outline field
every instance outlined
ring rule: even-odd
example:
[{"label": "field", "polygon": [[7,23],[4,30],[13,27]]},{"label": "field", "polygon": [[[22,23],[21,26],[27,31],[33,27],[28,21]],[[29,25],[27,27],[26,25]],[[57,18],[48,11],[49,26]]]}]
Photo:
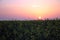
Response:
[{"label": "field", "polygon": [[30,21],[0,21],[0,40],[60,40],[60,20],[32,20]]}]

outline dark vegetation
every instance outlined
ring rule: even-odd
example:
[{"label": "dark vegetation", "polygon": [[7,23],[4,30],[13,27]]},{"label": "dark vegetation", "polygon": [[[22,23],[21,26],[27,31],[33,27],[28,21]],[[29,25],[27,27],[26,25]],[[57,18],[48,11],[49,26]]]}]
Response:
[{"label": "dark vegetation", "polygon": [[0,40],[60,40],[60,20],[43,20],[45,21],[41,20],[36,20],[38,21],[34,20],[36,21],[0,21]]}]

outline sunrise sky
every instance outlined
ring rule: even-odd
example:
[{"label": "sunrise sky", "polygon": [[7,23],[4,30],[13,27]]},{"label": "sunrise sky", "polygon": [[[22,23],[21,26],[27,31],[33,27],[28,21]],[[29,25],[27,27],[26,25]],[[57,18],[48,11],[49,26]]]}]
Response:
[{"label": "sunrise sky", "polygon": [[53,19],[57,17],[60,18],[60,0],[0,0],[0,20],[13,20],[11,19],[16,20],[32,20],[43,19],[50,18],[48,19]]}]

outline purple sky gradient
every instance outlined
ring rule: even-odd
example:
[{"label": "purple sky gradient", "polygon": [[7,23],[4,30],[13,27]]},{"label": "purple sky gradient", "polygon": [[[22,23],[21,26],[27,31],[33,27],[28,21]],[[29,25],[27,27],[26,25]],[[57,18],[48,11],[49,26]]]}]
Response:
[{"label": "purple sky gradient", "polygon": [[47,19],[45,18],[53,19],[57,17],[60,18],[60,0],[0,0],[0,20],[37,20],[39,16],[40,17],[42,18],[40,19]]}]

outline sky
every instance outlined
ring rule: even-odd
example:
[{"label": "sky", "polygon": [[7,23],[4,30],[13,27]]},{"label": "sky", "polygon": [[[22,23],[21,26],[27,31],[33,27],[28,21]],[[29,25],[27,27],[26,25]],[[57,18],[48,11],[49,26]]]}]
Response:
[{"label": "sky", "polygon": [[49,19],[53,19],[58,17],[59,19],[60,17],[60,0],[0,0],[0,20],[31,20],[44,19],[48,18]]}]

